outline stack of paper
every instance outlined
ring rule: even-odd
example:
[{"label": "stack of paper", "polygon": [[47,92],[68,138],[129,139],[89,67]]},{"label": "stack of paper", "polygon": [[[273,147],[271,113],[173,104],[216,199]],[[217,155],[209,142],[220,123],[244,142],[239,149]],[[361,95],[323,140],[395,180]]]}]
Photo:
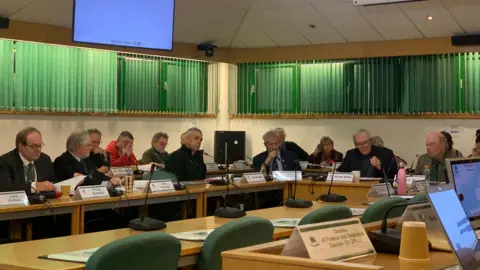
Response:
[{"label": "stack of paper", "polygon": [[352,215],[355,216],[359,216],[363,215],[366,210],[365,208],[350,208],[351,212],[352,210]]},{"label": "stack of paper", "polygon": [[285,228],[295,228],[298,224],[300,222],[300,218],[281,218],[279,219],[271,220],[272,223],[274,227]]},{"label": "stack of paper", "polygon": [[214,229],[211,229],[207,230],[201,230],[185,232],[178,233],[172,234],[175,237],[180,240],[195,241],[204,241],[211,232],[213,232]]}]

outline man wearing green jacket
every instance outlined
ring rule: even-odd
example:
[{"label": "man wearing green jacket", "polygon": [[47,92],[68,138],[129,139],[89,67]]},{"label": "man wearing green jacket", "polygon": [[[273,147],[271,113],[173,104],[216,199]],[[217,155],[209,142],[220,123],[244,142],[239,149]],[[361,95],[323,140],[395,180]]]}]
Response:
[{"label": "man wearing green jacket", "polygon": [[140,163],[143,164],[157,163],[158,164],[165,164],[169,157],[169,153],[165,151],[166,147],[168,144],[168,140],[169,138],[167,134],[162,132],[158,132],[153,135],[151,143],[151,147],[144,152],[141,159]]}]

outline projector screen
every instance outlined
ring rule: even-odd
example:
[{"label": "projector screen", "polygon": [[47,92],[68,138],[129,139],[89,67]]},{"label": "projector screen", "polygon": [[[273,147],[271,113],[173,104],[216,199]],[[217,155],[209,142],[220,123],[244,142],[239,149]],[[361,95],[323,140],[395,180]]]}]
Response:
[{"label": "projector screen", "polygon": [[175,0],[74,0],[73,31],[73,41],[78,42],[131,47],[166,50],[172,50],[173,42],[174,10]]}]

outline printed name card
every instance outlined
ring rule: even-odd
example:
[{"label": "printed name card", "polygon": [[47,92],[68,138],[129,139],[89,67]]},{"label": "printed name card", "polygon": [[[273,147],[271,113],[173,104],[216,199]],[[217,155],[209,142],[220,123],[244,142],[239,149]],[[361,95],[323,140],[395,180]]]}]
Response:
[{"label": "printed name card", "polygon": [[158,192],[166,192],[175,191],[174,185],[173,184],[171,180],[152,180],[151,182],[148,191],[146,184],[143,190],[144,194],[145,193],[149,191],[153,193]]},{"label": "printed name card", "polygon": [[114,177],[125,176],[131,176],[133,175],[133,171],[132,168],[128,167],[113,167],[110,169]]},{"label": "printed name card", "polygon": [[282,251],[282,255],[289,256],[308,258],[315,260],[320,260],[341,261],[376,254],[375,250],[367,235],[366,231],[358,218],[351,218],[342,220],[305,225],[295,228],[289,240]]},{"label": "printed name card", "polygon": [[272,175],[273,179],[275,179],[279,181],[294,181],[296,177],[297,182],[302,180],[302,172],[300,171],[273,171]]},{"label": "printed name card", "polygon": [[266,182],[264,175],[261,173],[244,173],[243,177],[242,178],[241,182],[251,183]]},{"label": "printed name card", "polygon": [[96,185],[94,186],[83,186],[77,187],[77,188],[73,197],[74,200],[80,200],[96,198],[103,198],[110,197],[110,196],[106,187],[102,185]]},{"label": "printed name card", "polygon": [[213,163],[207,163],[205,164],[206,166],[207,171],[217,171],[219,170],[218,165],[219,164]]},{"label": "printed name card", "polygon": [[418,191],[424,191],[430,186],[428,181],[424,180],[418,180],[413,182],[414,186],[414,189]]},{"label": "printed name card", "polygon": [[[380,183],[378,184],[376,184],[372,185],[367,195],[368,196],[383,196],[394,195],[395,193],[394,189],[393,188],[390,184]],[[387,187],[388,185],[388,190],[387,191]]]},{"label": "printed name card", "polygon": [[25,206],[29,205],[29,201],[25,191],[14,191],[12,192],[4,192],[0,193],[0,206],[25,205]]},{"label": "printed name card", "polygon": [[353,174],[351,173],[328,173],[326,182],[327,181],[332,181],[332,177],[333,178],[333,182],[347,182],[349,183],[353,182],[354,178]]}]

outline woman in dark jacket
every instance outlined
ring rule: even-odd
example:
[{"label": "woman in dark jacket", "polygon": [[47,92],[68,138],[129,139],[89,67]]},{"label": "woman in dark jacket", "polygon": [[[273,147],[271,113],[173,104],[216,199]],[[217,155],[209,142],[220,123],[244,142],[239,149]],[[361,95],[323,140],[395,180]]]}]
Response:
[{"label": "woman in dark jacket", "polygon": [[334,143],[332,139],[327,136],[322,137],[313,154],[308,157],[308,162],[315,164],[319,164],[323,166],[328,166],[332,160],[335,162],[343,162],[343,154],[339,152],[334,149]]}]

